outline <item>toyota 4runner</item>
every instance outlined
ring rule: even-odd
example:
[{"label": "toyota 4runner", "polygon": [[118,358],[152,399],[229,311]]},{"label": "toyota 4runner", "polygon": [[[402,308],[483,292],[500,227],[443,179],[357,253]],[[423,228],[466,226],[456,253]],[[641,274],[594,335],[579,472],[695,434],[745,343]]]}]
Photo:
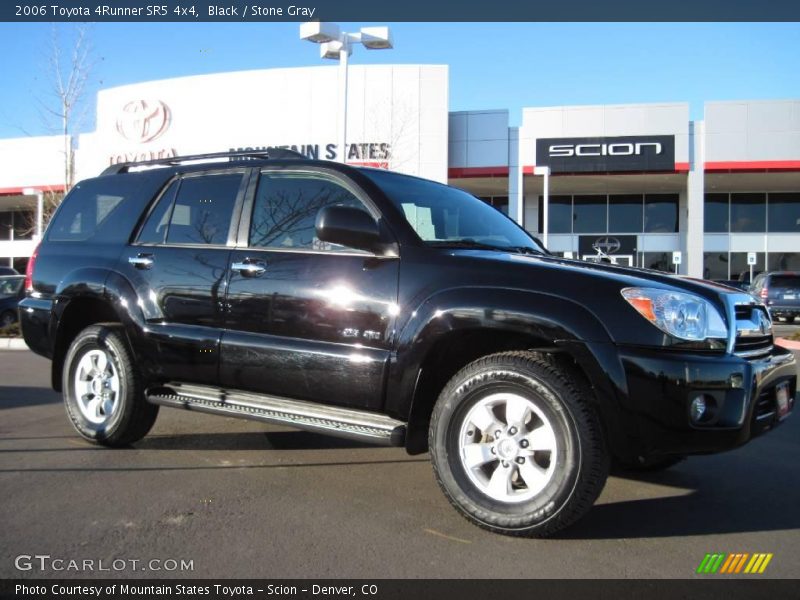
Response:
[{"label": "toyota 4runner", "polygon": [[101,176],[81,182],[64,198],[29,265],[20,315],[25,340],[32,350],[52,360],[52,386],[63,393],[67,415],[80,436],[105,446],[127,446],[148,434],[162,405],[257,420],[404,448],[412,455],[429,451],[438,483],[456,510],[481,527],[506,534],[547,536],[572,523],[588,511],[604,487],[611,460],[633,469],[663,469],[685,456],[733,449],[779,424],[793,409],[797,373],[792,353],[773,345],[772,324],[764,305],[751,296],[720,285],[651,271],[558,258],[501,212],[459,189],[406,175],[295,157],[273,150],[270,154],[223,153],[109,167]]}]

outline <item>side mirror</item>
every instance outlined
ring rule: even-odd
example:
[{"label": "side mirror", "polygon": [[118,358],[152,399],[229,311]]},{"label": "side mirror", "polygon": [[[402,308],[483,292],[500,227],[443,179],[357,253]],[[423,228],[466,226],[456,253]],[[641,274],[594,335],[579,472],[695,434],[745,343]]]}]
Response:
[{"label": "side mirror", "polygon": [[322,241],[368,251],[374,251],[380,239],[380,234],[377,222],[370,214],[361,209],[343,206],[329,206],[319,211],[316,218],[315,226],[317,238]]}]

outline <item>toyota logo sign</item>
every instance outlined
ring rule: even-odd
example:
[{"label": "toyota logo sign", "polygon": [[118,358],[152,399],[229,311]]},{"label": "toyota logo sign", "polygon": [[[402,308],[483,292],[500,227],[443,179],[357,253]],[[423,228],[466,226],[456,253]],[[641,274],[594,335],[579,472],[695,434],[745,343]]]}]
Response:
[{"label": "toyota logo sign", "polygon": [[163,102],[159,100],[147,100],[141,99],[129,102],[123,107],[116,123],[116,131],[130,142],[145,143],[155,140],[168,129],[171,117],[169,107]]}]

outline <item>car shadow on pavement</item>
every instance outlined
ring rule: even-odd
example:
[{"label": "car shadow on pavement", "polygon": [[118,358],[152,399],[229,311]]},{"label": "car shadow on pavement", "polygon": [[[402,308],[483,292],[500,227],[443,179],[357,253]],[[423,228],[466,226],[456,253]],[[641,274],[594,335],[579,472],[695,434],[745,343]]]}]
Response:
[{"label": "car shadow on pavement", "polygon": [[11,386],[0,386],[0,410],[28,406],[60,403],[63,397],[58,393],[49,388],[35,387]]},{"label": "car shadow on pavement", "polygon": [[678,467],[674,470],[655,474],[617,474],[619,478],[674,488],[683,492],[672,496],[626,500],[595,505],[583,519],[557,536],[562,539],[613,539],[675,537],[699,535],[800,529],[800,489],[796,484],[793,473],[782,472],[779,467],[749,468],[743,463],[726,465],[717,472],[704,472],[703,467]]},{"label": "car shadow on pavement", "polygon": [[338,449],[375,448],[375,445],[303,431],[276,431],[272,432],[242,432],[220,433],[193,433],[170,435],[155,435],[147,437],[135,444],[135,448],[141,450],[276,450],[313,450]]}]

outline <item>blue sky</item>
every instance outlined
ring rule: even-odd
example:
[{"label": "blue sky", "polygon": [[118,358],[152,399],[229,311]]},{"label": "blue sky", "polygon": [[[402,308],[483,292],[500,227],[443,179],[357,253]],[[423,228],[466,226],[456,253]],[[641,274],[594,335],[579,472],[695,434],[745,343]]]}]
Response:
[{"label": "blue sky", "polygon": [[[509,108],[512,124],[518,124],[523,106],[671,101],[689,101],[692,118],[702,118],[703,100],[800,98],[800,23],[675,24],[663,23],[614,24],[482,23],[397,23],[392,25],[396,49],[389,51],[367,51],[358,47],[350,61],[354,63],[441,63],[450,65],[450,110]],[[299,40],[297,23],[194,23],[190,24],[94,23],[89,30],[96,62],[88,95],[103,87],[178,76],[273,67],[311,66],[334,62],[319,60],[316,46]],[[4,85],[0,100],[0,138],[49,133],[36,104],[47,99],[46,61],[52,26],[48,24],[0,24],[0,52]],[[68,40],[71,24],[60,24],[61,38]],[[94,129],[92,111],[82,129]],[[345,31],[372,23],[344,24]]]}]

